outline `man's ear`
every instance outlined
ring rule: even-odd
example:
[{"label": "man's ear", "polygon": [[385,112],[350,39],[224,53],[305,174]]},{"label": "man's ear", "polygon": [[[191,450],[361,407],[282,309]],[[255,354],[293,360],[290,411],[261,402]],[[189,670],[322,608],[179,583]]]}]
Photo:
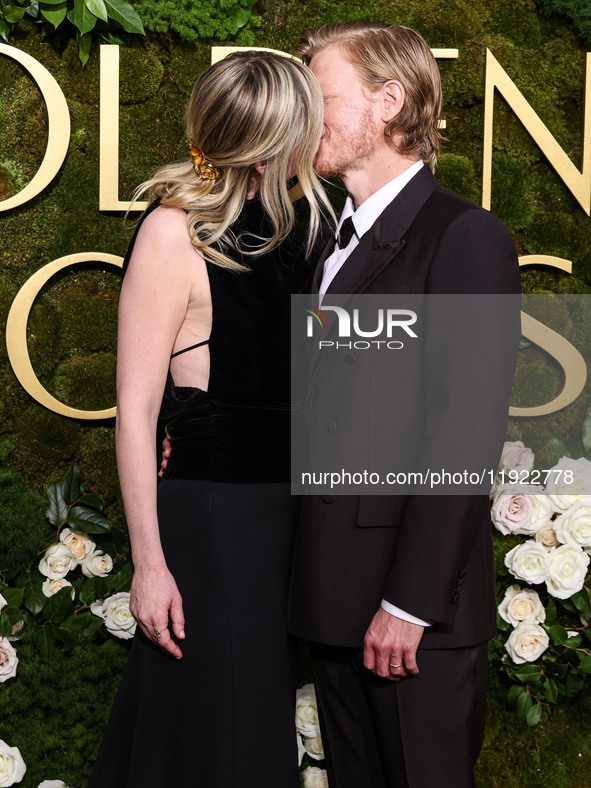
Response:
[{"label": "man's ear", "polygon": [[382,85],[380,89],[383,104],[382,119],[386,124],[394,119],[400,112],[404,106],[405,98],[405,90],[402,84],[396,80],[389,80]]}]

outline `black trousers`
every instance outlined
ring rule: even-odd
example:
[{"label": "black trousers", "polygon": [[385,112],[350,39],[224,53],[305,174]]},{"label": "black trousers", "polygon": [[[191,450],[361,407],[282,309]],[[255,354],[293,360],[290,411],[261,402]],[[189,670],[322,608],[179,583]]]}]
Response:
[{"label": "black trousers", "polygon": [[472,770],[481,748],[484,734],[487,666],[487,643],[471,647],[442,650],[420,650],[418,656],[419,676],[394,682],[376,677],[364,667],[362,650],[311,644],[317,696],[330,788],[471,788],[473,784]]}]

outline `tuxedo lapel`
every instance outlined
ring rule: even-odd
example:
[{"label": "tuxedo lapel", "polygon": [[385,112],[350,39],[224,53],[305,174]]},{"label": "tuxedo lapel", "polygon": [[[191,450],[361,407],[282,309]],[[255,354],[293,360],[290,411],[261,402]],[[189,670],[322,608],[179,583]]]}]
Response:
[{"label": "tuxedo lapel", "polygon": [[[427,166],[423,166],[390,204],[386,207],[373,226],[361,239],[359,244],[337,273],[327,289],[327,293],[353,294],[362,293],[378,275],[396,256],[405,244],[403,238],[426,201],[439,186],[437,181]],[[327,244],[316,272],[322,271],[326,259],[331,250]]]}]

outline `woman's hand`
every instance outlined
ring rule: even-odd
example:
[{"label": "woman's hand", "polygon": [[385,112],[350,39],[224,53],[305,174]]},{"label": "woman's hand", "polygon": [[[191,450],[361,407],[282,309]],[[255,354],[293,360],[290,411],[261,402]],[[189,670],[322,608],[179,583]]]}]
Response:
[{"label": "woman's hand", "polygon": [[168,628],[170,614],[174,635],[181,640],[185,638],[182,599],[174,579],[167,566],[159,566],[136,567],[131,587],[130,600],[130,609],[145,635],[165,652],[178,659],[182,658],[182,651],[172,638]]}]

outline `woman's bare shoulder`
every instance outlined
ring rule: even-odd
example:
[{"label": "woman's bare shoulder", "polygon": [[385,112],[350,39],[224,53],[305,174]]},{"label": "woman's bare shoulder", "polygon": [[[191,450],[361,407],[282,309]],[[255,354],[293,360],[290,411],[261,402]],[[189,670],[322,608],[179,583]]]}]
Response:
[{"label": "woman's bare shoulder", "polygon": [[130,274],[134,268],[134,262],[141,260],[141,270],[151,269],[158,275],[180,277],[185,275],[194,276],[198,269],[205,265],[202,254],[196,250],[191,241],[187,225],[187,214],[181,208],[171,208],[160,205],[150,212],[143,221],[136,239],[130,263]]}]

